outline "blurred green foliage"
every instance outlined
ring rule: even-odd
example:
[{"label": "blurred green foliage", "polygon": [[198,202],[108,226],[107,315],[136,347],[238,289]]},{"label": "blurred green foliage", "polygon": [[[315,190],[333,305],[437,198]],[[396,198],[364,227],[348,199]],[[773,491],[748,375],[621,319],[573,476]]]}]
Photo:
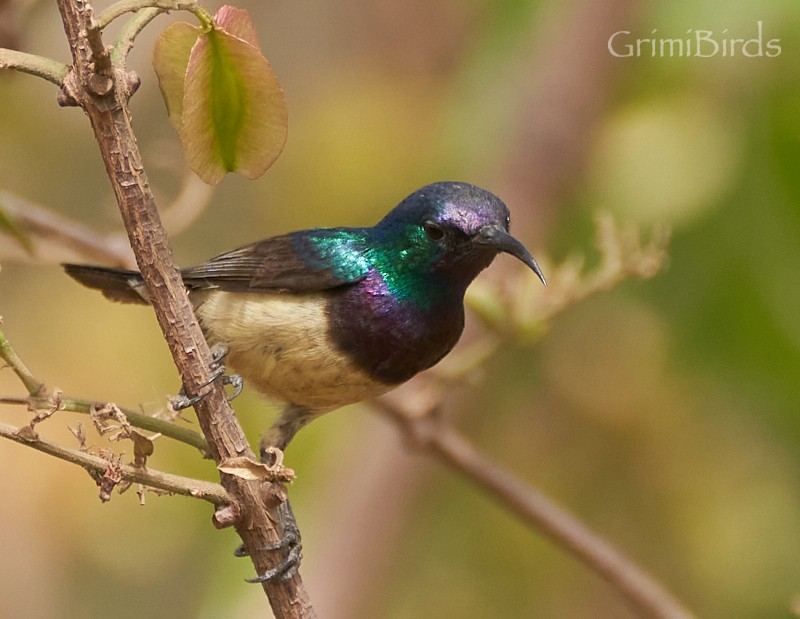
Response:
[{"label": "blurred green foliage", "polygon": [[[174,241],[179,263],[190,264],[259,237],[311,226],[372,224],[409,191],[434,180],[458,178],[484,185],[507,198],[520,237],[551,264],[579,251],[593,260],[594,213],[609,209],[620,222],[674,227],[668,269],[650,282],[632,281],[576,305],[557,318],[536,346],[510,345],[489,362],[478,385],[457,390],[447,412],[479,448],[552,496],[643,564],[702,617],[779,618],[797,616],[800,596],[800,146],[800,4],[790,1],[569,4],[514,1],[241,2],[253,14],[262,47],[285,89],[290,119],[286,151],[265,177],[255,183],[228,177],[199,221]],[[305,543],[304,575],[322,618],[635,617],[603,581],[435,463],[408,454],[391,426],[361,407],[350,407],[314,422],[293,444],[287,458],[299,477],[291,491]],[[7,617],[247,617],[266,612],[262,591],[243,583],[251,565],[231,557],[235,535],[212,530],[208,506],[184,499],[149,496],[142,509],[131,492],[101,506],[86,474],[15,445],[0,444],[3,477],[0,504],[0,615]],[[55,266],[1,262],[0,310],[9,339],[38,377],[72,395],[114,400],[155,413],[179,384],[149,310],[113,305],[67,280]],[[22,75],[0,75],[0,186],[104,231],[120,228],[112,196],[83,114],[56,106],[53,86]],[[151,179],[162,205],[174,195],[184,172],[181,150],[167,118],[149,62],[153,42],[170,18],[161,18],[143,34],[131,58],[144,83],[132,102],[135,127]],[[716,37],[753,37],[760,19],[766,38],[780,38],[782,53],[774,58],[612,58],[605,43],[616,30],[681,37],[690,29],[713,30]],[[25,50],[67,60],[54,5],[20,2],[19,38]],[[157,442],[152,467],[214,480],[215,471],[189,448]],[[249,391],[235,405],[253,441],[266,424],[270,407]],[[67,416],[38,429],[70,445]],[[0,373],[0,395],[19,395],[22,389],[8,371]],[[23,426],[27,412],[0,405],[3,420]]]}]

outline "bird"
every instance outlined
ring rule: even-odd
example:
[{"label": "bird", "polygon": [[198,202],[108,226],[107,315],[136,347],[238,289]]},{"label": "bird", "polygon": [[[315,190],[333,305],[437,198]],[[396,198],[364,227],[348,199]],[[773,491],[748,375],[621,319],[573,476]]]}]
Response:
[{"label": "bird", "polygon": [[[277,448],[283,452],[296,433],[313,419],[339,407],[381,395],[436,364],[456,345],[465,325],[464,295],[469,284],[502,252],[522,261],[546,285],[542,270],[525,246],[509,233],[510,212],[500,197],[467,182],[433,183],[411,193],[374,226],[307,229],[260,240],[225,253],[180,272],[197,317],[209,344],[224,351],[226,364],[263,395],[286,403],[280,415],[260,440],[262,461]],[[66,273],[85,286],[100,290],[110,300],[128,303],[149,303],[143,279],[138,271],[79,264],[63,264]]]}]

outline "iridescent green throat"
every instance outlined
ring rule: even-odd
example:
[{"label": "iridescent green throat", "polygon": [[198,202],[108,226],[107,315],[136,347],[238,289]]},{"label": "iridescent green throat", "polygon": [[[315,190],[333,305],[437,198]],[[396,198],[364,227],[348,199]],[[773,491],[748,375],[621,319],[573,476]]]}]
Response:
[{"label": "iridescent green throat", "polygon": [[433,276],[433,266],[441,256],[441,250],[431,244],[420,225],[406,224],[385,229],[348,229],[322,230],[311,239],[318,263],[331,265],[334,275],[345,281],[352,281],[366,276],[373,268],[381,277],[388,292],[400,302],[408,302],[422,309],[428,309],[447,294],[447,288],[439,278]]}]

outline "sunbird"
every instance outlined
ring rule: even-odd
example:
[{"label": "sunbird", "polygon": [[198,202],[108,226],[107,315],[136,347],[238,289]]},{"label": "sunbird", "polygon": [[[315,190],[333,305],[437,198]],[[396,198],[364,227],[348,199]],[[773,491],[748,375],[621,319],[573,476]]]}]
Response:
[{"label": "sunbird", "polygon": [[[414,191],[373,227],[315,228],[267,238],[224,253],[200,265],[181,270],[181,275],[209,345],[225,350],[225,363],[260,392],[285,403],[281,414],[261,439],[261,455],[264,460],[274,447],[283,451],[297,432],[312,419],[339,407],[383,394],[437,363],[456,345],[464,328],[464,295],[469,284],[501,253],[511,254],[527,266],[547,285],[541,270],[529,251],[509,233],[510,215],[507,206],[493,193],[464,182],[438,182]],[[103,292],[111,300],[129,303],[149,303],[143,280],[137,271],[88,265],[64,264],[65,271],[80,283]]]}]

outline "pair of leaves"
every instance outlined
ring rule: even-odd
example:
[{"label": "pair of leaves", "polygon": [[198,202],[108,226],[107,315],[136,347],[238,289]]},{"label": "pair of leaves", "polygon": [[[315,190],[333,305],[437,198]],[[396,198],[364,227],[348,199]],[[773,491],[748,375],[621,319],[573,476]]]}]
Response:
[{"label": "pair of leaves", "polygon": [[287,130],[287,113],[283,93],[267,59],[261,53],[252,21],[245,10],[223,5],[214,16],[209,28],[196,27],[179,21],[167,27],[157,42],[154,53],[154,65],[171,120],[180,137],[188,164],[206,183],[217,184],[227,172],[236,172],[248,178],[258,178],[277,160],[285,142]]}]

